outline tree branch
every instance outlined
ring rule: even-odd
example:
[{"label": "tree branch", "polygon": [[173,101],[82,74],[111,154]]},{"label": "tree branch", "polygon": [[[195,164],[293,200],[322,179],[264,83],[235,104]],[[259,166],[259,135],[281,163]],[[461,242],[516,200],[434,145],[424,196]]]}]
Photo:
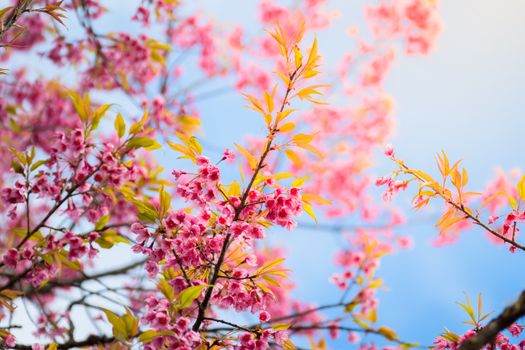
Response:
[{"label": "tree branch", "polygon": [[16,22],[22,15],[24,12],[28,11],[32,3],[32,0],[19,0],[16,6],[12,10],[6,20],[1,23],[0,32],[0,43],[7,33]]},{"label": "tree branch", "polygon": [[144,264],[146,260],[140,260],[126,266],[112,270],[101,272],[97,274],[91,275],[84,275],[79,277],[61,280],[51,281],[43,287],[39,289],[38,288],[34,288],[26,292],[25,296],[29,296],[33,294],[39,294],[46,293],[50,292],[53,288],[59,287],[63,287],[72,286],[91,280],[95,280],[100,278],[118,275],[125,274],[129,271]]},{"label": "tree branch", "polygon": [[504,311],[498,316],[490,321],[485,327],[480,330],[473,336],[462,343],[460,345],[458,350],[477,350],[490,343],[494,340],[498,333],[504,330],[514,323],[517,320],[525,315],[525,289],[513,304],[504,309]]},{"label": "tree branch", "polygon": [[[57,349],[64,349],[81,348],[91,346],[108,344],[117,340],[113,337],[99,336],[92,335],[84,340],[80,341],[69,341],[62,344],[58,344]],[[33,345],[16,345],[11,349],[26,350],[31,350]]]}]

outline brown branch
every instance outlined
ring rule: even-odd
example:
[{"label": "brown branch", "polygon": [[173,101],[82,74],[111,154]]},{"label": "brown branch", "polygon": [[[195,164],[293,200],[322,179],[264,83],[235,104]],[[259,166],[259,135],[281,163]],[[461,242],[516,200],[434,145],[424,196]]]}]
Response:
[{"label": "brown branch", "polygon": [[[522,245],[516,242],[512,239],[509,239],[490,227],[486,224],[481,221],[477,216],[475,216],[464,207],[461,203],[459,204],[455,202],[439,190],[431,189],[447,203],[452,206],[458,211],[465,215],[465,217],[471,220],[474,224],[479,226],[489,233],[520,250],[525,251],[525,246]],[[423,183],[428,181],[419,175],[412,172],[410,168],[401,161],[394,158],[395,161],[397,161],[403,171],[410,174],[419,181]]]},{"label": "brown branch", "polygon": [[[80,341],[69,341],[65,343],[58,344],[57,349],[65,349],[80,348],[92,346],[109,344],[114,342],[117,340],[113,337],[99,336],[92,335],[84,340]],[[16,345],[11,349],[26,350],[31,350],[33,345]],[[49,348],[46,345],[45,348]]]},{"label": "brown branch", "polygon": [[[249,193],[258,175],[265,165],[266,159],[272,149],[274,139],[278,130],[277,119],[271,129],[267,138],[266,145],[252,176],[247,186],[242,195],[240,204],[235,209],[235,214],[232,222],[238,221],[242,212],[245,208]],[[215,283],[219,277],[220,268],[225,258],[227,249],[229,245],[232,234],[228,233],[225,238],[216,266],[208,284],[211,286],[206,289],[203,301],[198,311],[198,315],[196,320],[191,329],[196,332],[198,331],[203,321],[211,298]],[[282,112],[288,102],[289,95],[292,89],[297,70],[295,70],[290,76],[286,91],[279,111]]]},{"label": "brown branch", "polygon": [[39,294],[46,293],[50,292],[53,288],[62,287],[72,286],[81,284],[87,281],[100,279],[101,278],[118,275],[126,274],[127,272],[144,264],[146,260],[141,260],[117,269],[102,272],[92,275],[84,275],[79,277],[61,280],[51,281],[42,288],[34,288],[26,292],[24,296],[29,296],[35,294]]},{"label": "brown branch", "polygon": [[21,17],[23,13],[28,11],[31,5],[33,0],[19,0],[18,2],[11,11],[8,17],[2,23],[0,30],[0,42],[2,41],[9,30],[16,24],[17,20]]},{"label": "brown branch", "polygon": [[481,329],[473,336],[462,343],[460,345],[458,350],[477,350],[490,343],[494,340],[498,333],[506,329],[510,326],[517,320],[525,315],[525,291],[523,291],[514,303],[506,308],[504,310],[500,315],[490,321],[485,327]]},{"label": "brown branch", "polygon": [[31,230],[17,246],[17,250],[18,249],[23,246],[26,241],[28,240],[45,225],[47,221],[73,194],[80,187],[97,172],[99,171],[103,164],[101,160],[100,164],[89,173],[87,175],[83,180],[74,185],[68,190],[66,191],[66,195],[56,203],[53,207],[41,221],[38,225]]},{"label": "brown branch", "polygon": [[[296,332],[312,330],[330,330],[334,329],[342,331],[353,332],[367,334],[371,334],[382,337],[391,342],[401,345],[409,345],[410,347],[423,348],[428,348],[426,347],[417,345],[414,343],[409,343],[393,337],[389,337],[379,330],[373,329],[368,329],[356,327],[352,327],[337,325],[309,324],[311,325],[293,325],[286,330],[292,332]],[[261,328],[259,326],[243,327],[232,323],[210,318],[205,319],[232,326],[230,327],[221,327],[211,328],[204,331],[206,333],[229,332],[242,330],[247,332],[260,333],[264,329],[271,329],[271,327]]]}]

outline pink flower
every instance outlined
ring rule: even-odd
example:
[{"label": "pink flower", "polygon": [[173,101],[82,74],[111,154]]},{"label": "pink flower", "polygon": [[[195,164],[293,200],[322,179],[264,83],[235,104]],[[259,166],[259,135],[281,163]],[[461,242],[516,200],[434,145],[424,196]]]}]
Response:
[{"label": "pink flower", "polygon": [[497,220],[499,219],[499,216],[492,216],[492,215],[488,217],[488,224],[492,224]]},{"label": "pink flower", "polygon": [[270,320],[271,316],[267,311],[261,311],[259,315],[259,320],[264,323],[264,322],[268,322]]},{"label": "pink flower", "polygon": [[10,334],[4,338],[4,344],[8,347],[14,347],[16,344],[16,339],[14,335]]},{"label": "pink flower", "polygon": [[359,335],[357,333],[353,332],[349,332],[347,339],[349,343],[357,343],[360,339]]},{"label": "pink flower", "polygon": [[236,157],[235,153],[228,149],[226,149],[223,154],[223,158],[222,159],[230,162],[234,161],[235,157]]},{"label": "pink flower", "polygon": [[208,158],[204,156],[200,156],[196,158],[196,164],[199,166],[206,166],[210,164],[210,162]]},{"label": "pink flower", "polygon": [[384,154],[389,157],[392,158],[394,155],[394,149],[392,145],[390,144],[389,144],[385,146]]},{"label": "pink flower", "polygon": [[337,322],[334,322],[329,325],[329,334],[332,340],[333,339],[337,339],[339,336],[339,331]]},{"label": "pink flower", "polygon": [[7,251],[3,257],[3,263],[7,266],[12,268],[16,268],[16,266],[19,260],[19,254],[16,248],[12,248]]},{"label": "pink flower", "polygon": [[447,340],[442,337],[438,337],[434,340],[433,344],[435,344],[435,348],[433,349],[440,350],[441,350],[449,348],[451,345]]},{"label": "pink flower", "polygon": [[21,192],[20,189],[8,188],[4,188],[1,193],[1,196],[2,200],[10,204],[24,203],[24,197]]},{"label": "pink flower", "polygon": [[398,243],[400,247],[404,249],[408,249],[412,247],[413,246],[413,242],[411,237],[405,236],[398,238]]},{"label": "pink flower", "polygon": [[250,333],[244,333],[240,335],[238,339],[243,344],[247,343],[252,340],[252,334]]},{"label": "pink flower", "polygon": [[520,335],[524,328],[524,327],[516,323],[513,323],[508,329],[512,336],[517,337]]},{"label": "pink flower", "polygon": [[461,336],[458,342],[461,343],[475,335],[476,333],[475,331],[471,329],[472,330],[468,330],[466,333]]},{"label": "pink flower", "polygon": [[140,245],[141,244],[145,243],[150,237],[150,233],[148,231],[142,224],[138,223],[133,223],[131,226],[131,232],[135,233],[137,236],[137,241]]}]

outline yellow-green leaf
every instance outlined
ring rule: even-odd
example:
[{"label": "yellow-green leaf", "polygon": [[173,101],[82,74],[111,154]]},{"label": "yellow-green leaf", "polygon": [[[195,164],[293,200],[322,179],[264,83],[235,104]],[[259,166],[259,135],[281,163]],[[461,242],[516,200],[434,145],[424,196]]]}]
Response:
[{"label": "yellow-green leaf", "polygon": [[119,113],[118,113],[115,120],[114,125],[119,138],[121,138],[124,136],[126,129],[125,121],[124,120],[123,116]]},{"label": "yellow-green leaf", "polygon": [[203,289],[204,289],[209,286],[205,285],[198,285],[196,286],[192,286],[187,288],[180,293],[177,297],[179,303],[178,304],[181,309],[187,308],[191,305],[193,301],[199,297]]}]

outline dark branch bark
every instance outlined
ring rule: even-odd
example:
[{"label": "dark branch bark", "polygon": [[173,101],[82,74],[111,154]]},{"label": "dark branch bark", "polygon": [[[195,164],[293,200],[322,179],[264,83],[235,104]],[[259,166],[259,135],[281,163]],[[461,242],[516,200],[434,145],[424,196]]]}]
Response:
[{"label": "dark branch bark", "polygon": [[[217,263],[209,282],[210,287],[207,287],[203,301],[199,308],[197,318],[192,328],[193,331],[198,332],[203,321],[216,283],[219,276],[220,269],[224,259],[229,245],[230,245],[231,233],[228,233],[225,238]],[[277,120],[271,129],[266,142],[266,146],[263,152],[247,186],[242,195],[240,205],[235,210],[235,215],[232,222],[239,220],[240,215],[246,206],[249,193],[259,173],[265,165],[266,158],[272,150],[274,138],[277,132]],[[294,79],[298,70],[296,69],[291,75],[279,112],[283,112],[285,107],[288,102],[288,98],[292,90]]]},{"label": "dark branch bark", "polygon": [[525,291],[523,291],[517,300],[513,304],[509,306],[498,316],[490,321],[484,328],[480,330],[473,336],[461,344],[458,350],[477,350],[490,343],[494,340],[498,333],[506,329],[521,317],[525,316]]},{"label": "dark branch bark", "polygon": [[0,43],[7,33],[22,15],[25,12],[29,9],[32,3],[32,0],[20,0],[17,4],[11,11],[7,18],[4,20],[0,29]]},{"label": "dark branch bark", "polygon": [[117,269],[101,272],[97,274],[91,275],[86,275],[75,278],[67,279],[62,280],[50,281],[47,285],[40,289],[36,288],[30,290],[25,293],[25,296],[29,296],[33,294],[41,294],[50,292],[53,289],[59,287],[64,287],[77,285],[87,281],[94,280],[105,277],[126,274],[127,272],[144,264],[146,260],[141,260]]},{"label": "dark branch bark", "polygon": [[[84,340],[80,341],[70,341],[62,344],[58,344],[58,349],[64,349],[81,348],[91,346],[108,344],[117,340],[113,337],[99,336],[92,335]],[[29,345],[17,345],[11,349],[26,350],[31,350],[33,346]]]}]

